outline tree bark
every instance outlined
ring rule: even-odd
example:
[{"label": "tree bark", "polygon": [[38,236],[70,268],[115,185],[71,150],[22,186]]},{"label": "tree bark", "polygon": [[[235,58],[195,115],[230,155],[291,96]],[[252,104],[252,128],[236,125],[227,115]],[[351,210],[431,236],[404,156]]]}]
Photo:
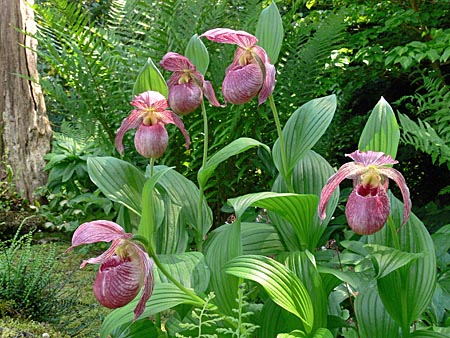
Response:
[{"label": "tree bark", "polygon": [[[33,193],[36,188],[46,183],[45,162],[43,157],[50,149],[50,145],[52,132],[46,112],[42,91],[36,83],[38,78],[37,65],[37,55],[32,51],[37,49],[37,41],[19,30],[25,31],[29,34],[35,34],[36,28],[33,11],[28,4],[34,0],[0,0],[0,132],[0,164],[9,164],[13,170],[13,180],[17,191],[30,201],[34,200]],[[21,74],[26,79],[17,75]]]}]

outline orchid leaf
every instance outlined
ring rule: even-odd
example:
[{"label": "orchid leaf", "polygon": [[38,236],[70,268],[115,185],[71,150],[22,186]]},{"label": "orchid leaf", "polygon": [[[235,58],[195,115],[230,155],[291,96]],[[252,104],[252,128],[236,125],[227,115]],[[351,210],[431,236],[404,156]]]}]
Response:
[{"label": "orchid leaf", "polygon": [[[181,304],[189,304],[196,305],[196,302],[187,294],[174,285],[167,283],[160,284],[156,284],[151,297],[147,303],[144,312],[141,317],[142,318],[148,317],[169,309]],[[134,315],[134,310],[140,298],[140,293],[133,301],[132,301],[126,305],[111,312],[104,320],[100,329],[100,338],[107,338],[112,331],[119,326],[133,321]]]},{"label": "orchid leaf", "polygon": [[399,337],[399,325],[391,317],[386,310],[380,298],[376,287],[372,286],[373,287],[368,287],[360,291],[356,297],[355,302],[355,311],[358,322],[358,325],[361,338],[374,338]]},{"label": "orchid leaf", "polygon": [[269,256],[270,255],[275,255],[285,251],[284,245],[280,238],[276,228],[272,224],[262,223],[256,223],[242,222],[241,229],[241,233],[243,249],[243,254],[252,254]]},{"label": "orchid leaf", "polygon": [[242,137],[242,138],[237,139],[221,149],[210,158],[206,163],[204,167],[201,167],[198,173],[198,182],[201,187],[205,187],[208,180],[211,176],[218,165],[226,160],[232,156],[239,154],[251,148],[259,146],[266,148],[266,150],[270,152],[270,148],[258,141],[250,138],[246,138]]},{"label": "orchid leaf", "polygon": [[409,335],[410,338],[444,338],[449,336],[445,335],[442,333],[434,331],[424,330],[416,330]]},{"label": "orchid leaf", "polygon": [[157,67],[153,62],[151,58],[148,58],[147,63],[143,66],[138,75],[132,91],[134,97],[135,96],[150,90],[155,91],[160,93],[167,98],[168,96],[168,89],[167,84],[164,78]]},{"label": "orchid leaf", "polygon": [[[185,253],[166,255],[157,255],[166,270],[185,287],[193,289],[200,292],[204,292],[208,286],[210,277],[210,272],[208,267],[207,267],[205,259],[202,253],[198,252],[185,252]],[[170,283],[166,276],[159,271],[155,276],[155,283]]]},{"label": "orchid leaf", "polygon": [[124,324],[117,328],[111,333],[111,337],[118,338],[158,338],[158,332],[152,320],[146,319],[141,319],[136,321]]},{"label": "orchid leaf", "polygon": [[370,150],[385,153],[395,159],[396,154],[400,137],[399,127],[394,113],[388,102],[382,97],[372,111],[360,137],[358,149],[362,151],[366,151]]},{"label": "orchid leaf", "polygon": [[257,23],[255,35],[258,39],[258,45],[264,48],[269,57],[272,64],[276,63],[280,52],[283,40],[284,35],[284,31],[281,16],[277,7],[273,0],[270,5],[261,11],[258,22]]},{"label": "orchid leaf", "polygon": [[286,168],[283,164],[279,139],[275,143],[273,149],[273,157],[275,165],[285,180],[290,182],[292,173],[297,163],[307,151],[311,149],[326,131],[334,115],[336,108],[336,95],[328,96],[312,100],[304,104],[294,112],[287,122],[282,132],[286,155]]},{"label": "orchid leaf", "polygon": [[225,264],[224,270],[229,274],[256,282],[262,286],[270,297],[274,302],[300,319],[306,332],[310,333],[314,324],[314,313],[311,299],[305,287],[297,276],[280,263],[264,256],[252,255],[238,256]]},{"label": "orchid leaf", "polygon": [[125,206],[136,214],[140,216],[142,211],[141,203],[142,197],[142,189],[146,181],[144,174],[138,169],[131,164],[122,160],[112,157],[88,157],[87,162],[87,166],[90,179],[93,181],[106,197]]},{"label": "orchid leaf", "polygon": [[206,47],[202,41],[198,36],[198,34],[194,34],[189,41],[185,51],[185,55],[195,66],[198,71],[204,75],[208,69],[210,58],[209,60],[209,55],[208,51]]},{"label": "orchid leaf", "polygon": [[307,338],[307,336],[303,331],[299,330],[295,330],[289,333],[281,333],[276,336],[276,338]]},{"label": "orchid leaf", "polygon": [[157,214],[162,216],[162,219],[157,221],[156,244],[156,254],[171,254],[182,253],[186,251],[189,243],[189,236],[181,215],[182,207],[172,202],[166,194],[161,194],[158,208],[162,210],[158,210]]},{"label": "orchid leaf", "polygon": [[272,299],[268,298],[264,303],[260,316],[260,323],[261,327],[258,333],[258,337],[265,338],[271,338],[276,337],[277,334],[281,332],[290,332],[295,330],[299,328],[298,321],[299,321],[298,317],[278,305],[274,303]]}]

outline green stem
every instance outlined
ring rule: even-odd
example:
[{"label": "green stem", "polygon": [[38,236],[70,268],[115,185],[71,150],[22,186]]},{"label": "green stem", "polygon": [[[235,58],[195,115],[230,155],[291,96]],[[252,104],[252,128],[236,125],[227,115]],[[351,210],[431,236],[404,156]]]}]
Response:
[{"label": "green stem", "polygon": [[280,151],[282,164],[282,174],[286,182],[288,189],[289,192],[293,193],[294,191],[291,180],[291,177],[284,176],[287,175],[287,160],[286,151],[281,125],[278,113],[273,97],[272,93],[269,97],[269,102],[274,118],[276,126],[278,137],[280,147]]},{"label": "green stem", "polygon": [[152,177],[154,173],[154,170],[155,158],[150,158],[150,177]]},{"label": "green stem", "polygon": [[397,231],[396,230],[395,225],[391,216],[389,216],[388,219],[388,221],[391,232],[393,238],[394,248],[398,250],[401,250]]},{"label": "green stem", "polygon": [[[197,212],[197,232],[196,245],[197,251],[202,252],[203,246],[203,236],[202,232],[203,226],[203,209],[204,191],[204,187],[200,184],[199,191],[199,196]],[[204,102],[202,99],[201,105],[203,121],[204,131],[204,142],[203,149],[202,168],[205,168],[207,160],[208,154],[208,140],[209,136],[208,129],[208,123],[207,114]]]}]

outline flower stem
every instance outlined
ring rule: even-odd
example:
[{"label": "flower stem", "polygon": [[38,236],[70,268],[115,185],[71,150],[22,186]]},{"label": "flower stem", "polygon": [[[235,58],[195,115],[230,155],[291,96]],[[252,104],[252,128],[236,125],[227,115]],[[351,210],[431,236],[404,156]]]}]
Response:
[{"label": "flower stem", "polygon": [[269,101],[271,109],[272,110],[276,126],[278,136],[282,165],[282,174],[286,182],[287,186],[289,192],[293,193],[294,191],[291,180],[291,176],[287,177],[283,175],[286,174],[287,166],[287,160],[286,151],[281,125],[278,113],[273,97],[272,93],[269,97]]},{"label": "flower stem", "polygon": [[395,225],[391,216],[389,214],[388,220],[389,226],[392,234],[393,240],[394,248],[398,250],[401,250],[397,231],[396,230]]},{"label": "flower stem", "polygon": [[[199,185],[199,196],[197,212],[197,232],[196,245],[197,251],[202,252],[203,246],[203,236],[202,232],[203,226],[203,207],[204,193],[204,189],[203,185]],[[209,136],[208,129],[208,121],[207,114],[204,102],[202,99],[201,105],[203,121],[204,131],[204,142],[203,149],[202,168],[205,168],[207,160],[208,154],[208,140]]]},{"label": "flower stem", "polygon": [[149,162],[150,168],[150,177],[152,177],[154,173],[154,170],[155,158],[150,158],[150,164]]}]

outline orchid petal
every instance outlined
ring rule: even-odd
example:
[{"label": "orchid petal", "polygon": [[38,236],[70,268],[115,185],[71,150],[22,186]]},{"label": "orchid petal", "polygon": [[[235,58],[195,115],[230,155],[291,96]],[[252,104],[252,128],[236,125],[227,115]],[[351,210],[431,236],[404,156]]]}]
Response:
[{"label": "orchid petal", "polygon": [[225,101],[235,104],[244,104],[250,101],[254,97],[256,96],[261,89],[264,81],[260,67],[256,64],[252,63],[243,67],[239,66],[232,68],[228,67],[227,72],[222,85],[222,91]]},{"label": "orchid petal", "polygon": [[348,162],[341,166],[339,170],[332,176],[328,180],[322,190],[319,204],[318,208],[318,212],[321,219],[324,220],[326,216],[326,206],[328,202],[334,191],[344,179],[348,178],[352,178],[357,175],[366,170],[367,169],[360,165],[353,162]]},{"label": "orchid petal", "polygon": [[216,107],[222,107],[224,106],[220,104],[217,99],[213,88],[210,82],[208,81],[204,81],[203,84],[203,92],[205,96],[211,104],[212,105]]},{"label": "orchid petal", "polygon": [[392,164],[399,163],[395,160],[389,155],[387,155],[382,152],[378,152],[370,151],[362,152],[358,150],[350,154],[344,155],[351,158],[356,162],[363,164],[365,166],[373,165],[374,166]]},{"label": "orchid petal", "polygon": [[209,30],[201,35],[200,37],[205,37],[210,40],[215,42],[222,43],[235,44],[240,47],[245,48],[253,46],[258,42],[258,39],[254,36],[244,31],[236,31],[231,29],[225,28],[217,28],[215,29]]},{"label": "orchid petal", "polygon": [[140,315],[144,312],[146,303],[151,296],[154,286],[154,271],[153,273],[154,265],[153,260],[151,260],[146,252],[138,247],[137,251],[140,257],[141,262],[143,263],[144,279],[144,283],[142,293],[139,301],[134,311],[134,320],[138,319]]},{"label": "orchid petal", "polygon": [[169,102],[170,106],[174,112],[181,115],[185,115],[190,113],[196,110],[200,105],[202,101],[203,97],[203,93],[200,87],[196,84],[192,82],[180,84],[174,84],[169,86]]},{"label": "orchid petal", "polygon": [[405,224],[410,215],[412,204],[410,198],[410,194],[409,189],[406,183],[405,179],[401,173],[395,169],[386,167],[387,168],[378,168],[379,172],[384,175],[396,182],[401,191],[404,204],[404,211],[403,224]]},{"label": "orchid petal", "polygon": [[185,147],[186,145],[186,149],[188,149],[190,145],[190,138],[188,134],[180,117],[172,111],[166,110],[159,117],[160,121],[165,124],[173,124],[177,126],[180,130],[185,138],[186,142]]},{"label": "orchid petal", "polygon": [[134,141],[137,152],[141,155],[146,158],[157,158],[161,157],[166,149],[168,144],[169,138],[167,131],[162,123],[158,123],[154,125],[147,126],[143,124],[139,126],[135,135]]},{"label": "orchid petal", "polygon": [[275,68],[272,64],[268,63],[265,63],[266,75],[263,85],[258,97],[258,104],[260,105],[266,101],[267,99],[272,93],[275,87],[275,72],[276,74]]},{"label": "orchid petal", "polygon": [[135,106],[136,107],[146,109],[150,107],[151,107],[158,111],[161,110],[165,110],[168,106],[167,102],[165,98],[161,93],[154,91],[146,91],[136,96],[131,104]]},{"label": "orchid petal", "polygon": [[130,235],[125,233],[125,232],[121,226],[113,222],[105,220],[96,220],[98,221],[87,222],[80,225],[75,231],[72,238],[72,247],[84,244],[90,244],[100,242],[110,242],[117,239],[123,239],[130,238]]},{"label": "orchid petal", "polygon": [[116,254],[116,249],[123,243],[122,239],[115,239],[117,240],[113,240],[109,248],[104,252],[100,255],[96,257],[87,259],[88,260],[84,260],[80,266],[80,269],[85,267],[88,264],[102,264],[107,260]]},{"label": "orchid petal", "polygon": [[123,120],[120,127],[117,131],[115,142],[116,148],[120,154],[122,154],[124,150],[123,143],[122,144],[123,137],[126,131],[137,128],[142,122],[143,121],[143,117],[142,113],[138,110],[133,110],[129,116]]},{"label": "orchid petal", "polygon": [[169,71],[176,72],[181,72],[188,69],[192,71],[194,71],[196,68],[188,58],[177,53],[171,52],[167,52],[163,57],[160,63],[161,67]]}]

